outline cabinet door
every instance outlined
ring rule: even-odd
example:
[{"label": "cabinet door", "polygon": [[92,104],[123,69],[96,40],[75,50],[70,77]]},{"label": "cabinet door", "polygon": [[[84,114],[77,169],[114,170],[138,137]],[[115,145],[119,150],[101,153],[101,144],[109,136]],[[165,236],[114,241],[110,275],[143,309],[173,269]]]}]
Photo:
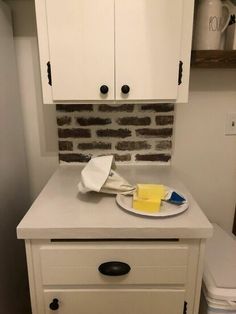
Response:
[{"label": "cabinet door", "polygon": [[156,313],[164,314],[183,314],[184,298],[184,290],[175,290],[167,289],[169,290],[146,289],[129,289],[125,290],[113,289],[97,289],[85,290],[44,290],[45,308],[45,314],[53,313],[50,309],[50,303],[57,304],[59,307],[57,313],[62,314],[73,314],[77,313],[88,314],[158,314]]},{"label": "cabinet door", "polygon": [[[48,28],[49,44],[49,48],[52,76],[52,92],[54,101],[65,101],[114,99],[114,0],[46,0],[46,9]],[[109,89],[108,94],[104,96],[100,92],[101,85],[107,85]]]},{"label": "cabinet door", "polygon": [[[182,21],[183,9],[183,0],[115,0],[115,27],[116,33],[115,38],[116,60],[116,98],[119,100],[146,100],[150,101],[157,100],[173,100],[177,99],[178,79]],[[126,84],[130,87],[130,91],[127,95],[121,92],[121,87]]]}]

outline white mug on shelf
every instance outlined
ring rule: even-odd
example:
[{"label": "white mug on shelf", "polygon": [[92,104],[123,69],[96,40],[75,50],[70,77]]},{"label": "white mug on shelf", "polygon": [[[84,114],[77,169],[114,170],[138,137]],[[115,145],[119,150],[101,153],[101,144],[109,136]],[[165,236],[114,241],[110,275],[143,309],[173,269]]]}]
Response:
[{"label": "white mug on shelf", "polygon": [[236,50],[236,22],[234,21],[236,16],[236,1],[234,1],[234,5],[230,0],[225,0],[231,9],[231,21],[229,24],[229,25],[226,30],[226,37],[225,50]]},{"label": "white mug on shelf", "polygon": [[[230,7],[225,3],[218,0],[199,0],[199,3],[196,16],[195,25],[194,37],[193,44],[193,50],[213,50],[224,49],[221,45],[222,36],[228,25],[230,20]],[[227,16],[223,13],[226,11],[227,12]]]}]

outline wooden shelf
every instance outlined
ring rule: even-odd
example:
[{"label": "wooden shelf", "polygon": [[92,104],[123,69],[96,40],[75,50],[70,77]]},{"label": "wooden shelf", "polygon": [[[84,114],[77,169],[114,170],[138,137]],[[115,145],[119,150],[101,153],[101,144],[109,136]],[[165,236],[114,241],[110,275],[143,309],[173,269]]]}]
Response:
[{"label": "wooden shelf", "polygon": [[217,50],[199,50],[197,51],[192,51],[191,62],[191,66],[195,68],[236,68],[236,50],[229,51]]}]

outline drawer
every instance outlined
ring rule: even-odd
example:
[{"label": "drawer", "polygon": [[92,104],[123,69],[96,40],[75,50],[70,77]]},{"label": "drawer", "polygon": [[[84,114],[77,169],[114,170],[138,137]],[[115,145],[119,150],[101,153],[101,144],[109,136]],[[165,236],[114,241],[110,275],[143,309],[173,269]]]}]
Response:
[{"label": "drawer", "polygon": [[71,290],[64,290],[44,290],[44,299],[45,313],[48,314],[52,313],[49,307],[53,300],[57,298],[59,307],[57,313],[64,314],[73,314],[78,313],[89,314],[93,313],[100,314],[106,314],[110,313],[115,314],[142,314],[146,313],[151,314],[183,314],[184,298],[185,290],[163,289],[164,290],[153,289],[111,289]]},{"label": "drawer", "polygon": [[[67,244],[66,245],[60,244],[45,245],[40,248],[40,256],[42,280],[44,285],[83,285],[142,284],[153,284],[157,285],[168,284],[184,284],[186,280],[188,257],[188,246],[177,242],[170,243],[142,242],[135,244],[131,242],[99,243],[83,243]],[[101,274],[98,269],[101,264],[114,261],[129,264],[130,270],[128,274],[120,276],[109,276]]]}]

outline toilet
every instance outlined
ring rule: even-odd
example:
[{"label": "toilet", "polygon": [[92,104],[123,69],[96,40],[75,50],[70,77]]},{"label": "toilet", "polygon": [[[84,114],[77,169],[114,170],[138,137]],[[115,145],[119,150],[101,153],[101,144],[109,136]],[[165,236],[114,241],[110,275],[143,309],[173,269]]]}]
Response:
[{"label": "toilet", "polygon": [[236,237],[229,235],[217,225],[213,223],[214,231],[213,237],[207,240],[206,249],[202,290],[199,314],[236,314]]}]

